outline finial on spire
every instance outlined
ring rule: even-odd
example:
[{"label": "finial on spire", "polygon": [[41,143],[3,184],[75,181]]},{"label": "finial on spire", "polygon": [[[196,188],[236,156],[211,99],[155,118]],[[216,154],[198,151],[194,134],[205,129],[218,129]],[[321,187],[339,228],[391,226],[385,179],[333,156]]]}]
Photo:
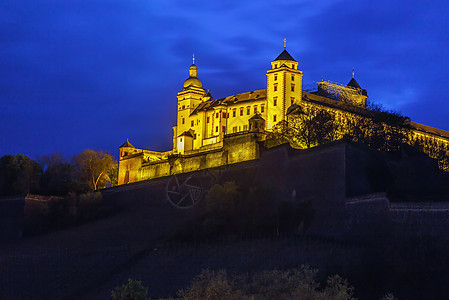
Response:
[{"label": "finial on spire", "polygon": [[193,64],[195,63],[195,59],[194,52],[192,56]]},{"label": "finial on spire", "polygon": [[284,37],[284,49],[286,49],[286,39]]},{"label": "finial on spire", "polygon": [[354,78],[355,72],[354,73],[354,69],[353,67],[352,74],[352,78]]}]

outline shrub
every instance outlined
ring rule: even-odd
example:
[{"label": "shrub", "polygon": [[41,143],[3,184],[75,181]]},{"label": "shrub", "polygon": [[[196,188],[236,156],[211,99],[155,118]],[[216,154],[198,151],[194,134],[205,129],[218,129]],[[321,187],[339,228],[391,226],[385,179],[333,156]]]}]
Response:
[{"label": "shrub", "polygon": [[[239,299],[266,300],[270,299],[315,300],[352,300],[353,289],[346,280],[337,275],[329,277],[327,281],[327,285],[320,289],[320,284],[315,280],[318,270],[310,268],[306,266],[302,266],[298,269],[294,269],[285,271],[277,270],[264,271],[257,273],[250,280],[247,278],[235,277],[231,280],[229,280],[225,270],[217,271],[203,270],[192,282],[190,286],[187,290],[179,290],[178,295],[184,299],[188,300],[211,299]],[[382,300],[391,300],[396,298],[385,298]]]},{"label": "shrub", "polygon": [[143,286],[141,281],[137,281],[132,279],[128,279],[128,282],[120,287],[118,285],[112,292],[112,299],[115,300],[145,300],[150,299],[148,296],[148,288]]},{"label": "shrub", "polygon": [[207,299],[216,300],[239,299],[247,299],[239,290],[235,290],[232,284],[228,280],[227,276],[226,271],[222,270],[215,272],[205,268],[199,275],[195,277],[190,286],[187,290],[182,290],[178,291],[178,295],[184,299],[189,300],[209,300]]}]

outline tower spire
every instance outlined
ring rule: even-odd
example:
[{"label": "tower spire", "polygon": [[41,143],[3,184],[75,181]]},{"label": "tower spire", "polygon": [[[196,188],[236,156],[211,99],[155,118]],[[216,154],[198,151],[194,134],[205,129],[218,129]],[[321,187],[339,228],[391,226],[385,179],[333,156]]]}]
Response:
[{"label": "tower spire", "polygon": [[194,65],[195,62],[195,57],[193,52],[192,59]]},{"label": "tower spire", "polygon": [[353,67],[352,74],[352,78],[354,78],[355,72],[354,73],[354,69]]},{"label": "tower spire", "polygon": [[284,49],[286,49],[286,38],[284,38]]}]

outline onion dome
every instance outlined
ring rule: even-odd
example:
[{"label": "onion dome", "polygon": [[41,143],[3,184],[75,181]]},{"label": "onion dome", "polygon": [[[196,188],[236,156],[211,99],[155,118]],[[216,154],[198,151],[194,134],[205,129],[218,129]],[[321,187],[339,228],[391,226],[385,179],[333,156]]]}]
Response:
[{"label": "onion dome", "polygon": [[189,71],[189,77],[184,83],[183,87],[186,88],[191,87],[195,87],[202,88],[202,84],[200,80],[197,77],[197,67],[194,63],[194,61],[195,59],[193,55],[193,64],[190,66]]}]

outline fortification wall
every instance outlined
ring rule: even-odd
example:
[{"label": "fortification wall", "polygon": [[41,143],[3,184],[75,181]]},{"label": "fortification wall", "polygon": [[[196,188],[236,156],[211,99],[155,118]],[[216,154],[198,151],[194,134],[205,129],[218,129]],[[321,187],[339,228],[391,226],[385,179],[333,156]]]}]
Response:
[{"label": "fortification wall", "polygon": [[413,235],[417,236],[424,235],[430,237],[436,237],[445,239],[449,239],[449,202],[430,203],[392,203],[390,207],[390,218],[396,232],[399,232],[404,235]]},{"label": "fortification wall", "polygon": [[120,160],[119,165],[118,180],[118,184],[120,185],[135,182],[139,180],[137,171],[141,168],[143,156],[141,155],[137,155],[135,156]]},{"label": "fortification wall", "polygon": [[177,174],[185,173],[212,168],[258,159],[260,156],[257,134],[252,133],[248,134],[232,136],[225,138],[221,149],[216,149],[205,152],[192,154],[173,156],[161,162],[151,163],[144,163],[136,169],[135,181],[139,181],[167,176]]},{"label": "fortification wall", "polygon": [[310,149],[301,150],[293,149],[287,144],[269,149],[265,149],[258,144],[256,135],[233,136],[233,141],[224,144],[222,149],[208,152],[201,155],[171,157],[166,162],[143,165],[140,178],[143,180],[151,176],[160,177],[155,180],[151,180],[147,183],[158,184],[148,195],[155,193],[163,198],[167,197],[166,191],[171,182],[189,180],[201,188],[204,195],[214,183],[222,184],[228,181],[234,181],[241,190],[260,188],[266,190],[266,195],[275,201],[291,202],[300,205],[307,204],[313,220],[305,230],[309,234],[322,236],[362,239],[383,238],[391,233],[405,234],[423,232],[433,235],[444,234],[448,224],[449,208],[441,204],[435,204],[430,208],[411,203],[396,204],[385,192],[390,184],[398,181],[398,175],[389,171],[389,165],[385,155],[360,145],[345,141],[339,141]]}]

